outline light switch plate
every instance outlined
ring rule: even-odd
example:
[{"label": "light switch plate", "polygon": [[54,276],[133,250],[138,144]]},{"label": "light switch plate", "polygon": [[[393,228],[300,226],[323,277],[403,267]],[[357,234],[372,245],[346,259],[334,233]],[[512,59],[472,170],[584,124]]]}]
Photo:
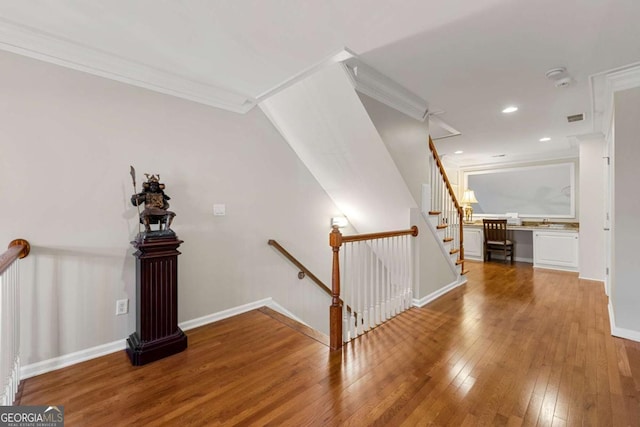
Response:
[{"label": "light switch plate", "polygon": [[225,216],[226,214],[226,205],[224,204],[214,204],[213,206],[213,210],[214,216]]}]

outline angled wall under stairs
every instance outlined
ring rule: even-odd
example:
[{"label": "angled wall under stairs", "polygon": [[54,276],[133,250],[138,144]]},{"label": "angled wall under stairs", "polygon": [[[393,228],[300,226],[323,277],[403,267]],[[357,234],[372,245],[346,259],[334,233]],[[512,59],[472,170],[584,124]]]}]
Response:
[{"label": "angled wall under stairs", "polygon": [[[378,232],[410,228],[416,220],[421,231],[418,237],[420,252],[417,266],[424,273],[420,275],[419,283],[414,294],[416,302],[458,281],[458,276],[451,269],[448,253],[442,249],[435,236],[428,231],[428,223],[420,214],[415,218],[412,212],[420,212],[422,180],[429,176],[427,171],[423,174],[398,168],[407,164],[393,156],[380,135],[361,98],[356,91],[344,65],[335,64],[321,70],[302,81],[283,90],[261,103],[261,108],[358,233]],[[427,143],[428,136],[425,132],[423,146],[418,148],[414,155],[426,159],[430,155]],[[411,153],[404,152],[404,158],[411,158]]]}]

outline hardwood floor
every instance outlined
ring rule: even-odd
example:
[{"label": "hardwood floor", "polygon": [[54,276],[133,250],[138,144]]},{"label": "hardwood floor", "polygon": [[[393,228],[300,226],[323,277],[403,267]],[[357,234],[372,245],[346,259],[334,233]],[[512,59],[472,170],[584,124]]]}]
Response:
[{"label": "hardwood floor", "polygon": [[574,274],[532,269],[529,264],[468,263],[468,283],[421,309],[413,308],[346,347],[342,352],[331,353],[320,337],[308,332],[300,333],[278,319],[258,310],[188,331],[189,348],[184,352],[139,368],[131,366],[124,351],[24,381],[21,405],[65,405],[66,426],[202,425],[347,425],[360,426],[429,425],[472,426],[480,425],[601,426],[640,426],[640,344],[610,336],[606,296],[600,283],[578,280]]}]

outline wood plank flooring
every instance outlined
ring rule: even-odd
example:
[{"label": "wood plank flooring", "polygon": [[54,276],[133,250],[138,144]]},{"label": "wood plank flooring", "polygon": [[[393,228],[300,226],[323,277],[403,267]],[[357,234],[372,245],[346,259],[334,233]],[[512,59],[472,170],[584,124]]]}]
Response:
[{"label": "wood plank flooring", "polygon": [[331,353],[319,337],[299,332],[277,317],[257,310],[187,332],[190,347],[182,353],[142,367],[131,367],[124,351],[26,380],[23,384],[21,405],[65,405],[66,426],[196,425],[353,426],[483,426],[640,426],[640,344],[610,336],[607,302],[601,283],[580,280],[573,274],[532,269],[529,264],[467,263],[469,282],[423,308],[409,310],[337,352]]}]

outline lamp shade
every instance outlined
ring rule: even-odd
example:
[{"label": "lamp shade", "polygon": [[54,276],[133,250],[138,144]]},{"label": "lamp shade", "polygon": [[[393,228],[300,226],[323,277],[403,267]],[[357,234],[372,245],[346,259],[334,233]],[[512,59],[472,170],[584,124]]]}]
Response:
[{"label": "lamp shade", "polygon": [[474,191],[472,190],[466,189],[468,190],[465,190],[461,200],[460,203],[465,204],[478,203],[478,200],[476,199]]}]

